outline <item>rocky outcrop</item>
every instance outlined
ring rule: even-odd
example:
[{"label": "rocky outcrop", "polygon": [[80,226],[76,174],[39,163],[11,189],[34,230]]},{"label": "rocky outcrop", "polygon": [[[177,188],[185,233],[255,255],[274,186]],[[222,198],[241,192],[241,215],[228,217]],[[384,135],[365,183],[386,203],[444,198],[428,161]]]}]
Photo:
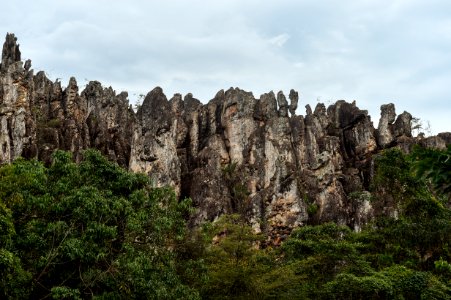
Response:
[{"label": "rocky outcrop", "polygon": [[2,63],[0,69],[0,163],[10,162],[19,156],[30,157],[35,157],[48,162],[51,154],[55,149],[63,149],[71,151],[76,159],[80,159],[81,150],[92,147],[99,149],[111,159],[124,166],[128,166],[130,160],[131,138],[136,121],[134,111],[129,107],[126,93],[117,94],[110,88],[103,88],[99,82],[91,81],[80,94],[75,78],[71,78],[67,87],[63,89],[59,81],[51,82],[42,71],[34,75],[31,66],[31,61],[27,61],[24,68],[20,58],[20,51],[13,34],[8,34],[3,49]]},{"label": "rocky outcrop", "polygon": [[32,115],[32,107],[31,103],[32,99],[33,79],[32,71],[27,71],[22,67],[21,56],[19,47],[16,43],[17,39],[14,35],[8,34],[2,50],[2,58],[0,68],[0,162],[9,162],[22,155],[27,156],[34,156],[36,153],[36,127]]},{"label": "rocky outcrop", "polygon": [[235,88],[219,92],[205,105],[188,93],[184,98],[178,93],[168,100],[159,86],[148,93],[136,114],[130,107],[125,92],[118,94],[110,87],[105,89],[99,82],[91,81],[81,93],[74,77],[64,89],[59,81],[51,82],[42,71],[34,75],[29,59],[23,66],[15,36],[9,33],[3,47],[0,80],[0,163],[8,163],[20,156],[35,158],[49,162],[51,153],[56,149],[70,150],[78,161],[84,149],[97,148],[112,160],[133,171],[147,173],[156,186],[172,185],[180,197],[191,197],[197,209],[191,219],[192,226],[227,213],[238,212],[245,215],[256,231],[270,232],[270,240],[276,243],[285,237],[292,228],[303,224],[333,221],[358,229],[375,214],[379,213],[369,200],[368,189],[372,173],[373,155],[388,147],[399,147],[408,151],[414,142],[435,147],[444,147],[451,142],[450,133],[444,133],[432,138],[415,139],[411,134],[411,115],[405,112],[397,116],[393,104],[382,105],[379,126],[375,129],[367,111],[359,109],[356,104],[340,100],[327,108],[319,103],[314,110],[307,104],[305,115],[296,115],[299,98],[298,92],[291,90],[287,99],[283,92],[262,94],[258,99],[251,93]]}]

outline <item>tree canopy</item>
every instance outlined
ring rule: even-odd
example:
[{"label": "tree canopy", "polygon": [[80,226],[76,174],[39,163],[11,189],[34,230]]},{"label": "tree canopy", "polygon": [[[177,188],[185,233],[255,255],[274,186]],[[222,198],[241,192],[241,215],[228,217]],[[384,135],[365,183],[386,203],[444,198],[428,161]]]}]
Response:
[{"label": "tree canopy", "polygon": [[[451,148],[440,150],[417,148],[407,155],[396,149],[388,149],[376,157],[370,199],[373,205],[390,204],[397,214],[378,216],[358,233],[348,227],[331,223],[296,228],[279,248],[271,248],[264,233],[255,234],[244,215],[226,215],[199,228],[187,229],[185,222],[192,210],[189,200],[178,200],[170,188],[153,188],[146,176],[127,172],[92,150],[86,151],[80,164],[74,163],[69,152],[56,151],[48,168],[39,162],[20,159],[0,168],[0,298],[11,299],[43,298],[66,299],[380,299],[451,299],[451,263],[450,158]],[[234,178],[232,171],[224,173],[235,192],[237,208],[245,207],[247,194]]]},{"label": "tree canopy", "polygon": [[0,245],[0,298],[81,298],[162,299],[197,298],[197,292],[182,284],[176,272],[174,246],[185,234],[184,216],[190,209],[189,200],[178,202],[174,192],[165,188],[152,188],[146,175],[130,173],[110,162],[96,151],[87,150],[80,164],[75,164],[69,153],[60,151],[54,153],[51,166],[47,168],[40,162],[20,159],[11,164],[0,168],[0,224],[1,228]]}]

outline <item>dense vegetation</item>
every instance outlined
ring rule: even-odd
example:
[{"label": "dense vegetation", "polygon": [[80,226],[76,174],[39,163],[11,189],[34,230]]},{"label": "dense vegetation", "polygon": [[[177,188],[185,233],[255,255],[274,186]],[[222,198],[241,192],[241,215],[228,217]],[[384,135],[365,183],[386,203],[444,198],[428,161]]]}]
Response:
[{"label": "dense vegetation", "polygon": [[170,249],[184,237],[185,225],[183,219],[189,211],[189,201],[177,202],[174,193],[167,189],[151,188],[146,176],[129,173],[109,162],[96,151],[86,151],[82,162],[78,165],[72,162],[71,156],[65,152],[55,152],[51,166],[47,168],[39,162],[20,159],[0,169],[0,299],[29,298],[38,299],[52,297],[57,299],[88,298],[97,297],[106,299],[151,298],[197,298],[197,292],[183,284],[177,274],[174,251]]},{"label": "dense vegetation", "polygon": [[21,160],[0,168],[0,299],[45,298],[66,299],[89,298],[122,299],[366,299],[451,299],[451,212],[449,208],[451,192],[451,148],[445,151],[416,148],[409,156],[393,148],[375,158],[375,169],[371,192],[373,204],[388,203],[397,209],[391,216],[378,217],[359,232],[332,223],[297,228],[280,248],[263,247],[266,236],[254,234],[242,215],[226,215],[216,222],[188,232],[184,223],[191,209],[189,200],[178,201],[170,190],[152,187],[146,176],[126,172],[108,161],[95,151],[86,151],[81,164],[75,164],[68,153],[56,152],[48,169],[38,162]]}]

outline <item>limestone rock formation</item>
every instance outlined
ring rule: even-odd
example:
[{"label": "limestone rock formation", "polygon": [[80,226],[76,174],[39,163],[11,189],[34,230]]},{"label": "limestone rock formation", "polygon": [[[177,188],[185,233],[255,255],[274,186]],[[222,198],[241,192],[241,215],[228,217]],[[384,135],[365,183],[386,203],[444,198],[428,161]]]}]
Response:
[{"label": "limestone rock formation", "polygon": [[367,111],[359,109],[356,104],[340,100],[327,108],[319,103],[313,111],[307,104],[305,115],[296,115],[299,97],[297,91],[291,90],[289,96],[290,104],[282,92],[262,94],[258,99],[251,93],[235,88],[219,92],[205,105],[188,93],[184,98],[178,93],[168,100],[159,86],[149,92],[136,113],[130,107],[125,92],[118,94],[110,87],[105,89],[98,81],[91,81],[81,93],[74,77],[64,89],[59,81],[51,82],[42,71],[34,75],[29,59],[23,66],[15,35],[8,34],[3,48],[0,69],[0,163],[8,163],[20,156],[35,158],[49,162],[51,153],[56,149],[70,150],[78,161],[84,149],[97,148],[112,160],[133,171],[146,173],[156,186],[171,185],[181,197],[191,197],[197,209],[191,219],[191,224],[196,225],[206,220],[213,220],[225,213],[239,212],[245,215],[256,231],[267,231],[270,235],[270,240],[276,243],[288,235],[291,229],[302,224],[334,221],[358,229],[375,214],[382,213],[370,203],[367,190],[371,179],[374,155],[386,147],[399,147],[407,152],[413,143],[419,143],[433,147],[444,147],[451,142],[451,133],[444,133],[434,137],[419,139],[411,136],[411,115],[405,112],[397,116],[393,104],[382,105],[378,129],[374,128]]},{"label": "limestone rock formation", "polygon": [[111,159],[124,166],[128,166],[130,160],[131,140],[133,126],[136,122],[133,110],[129,107],[126,93],[117,94],[110,88],[103,88],[99,82],[93,81],[80,93],[75,78],[71,78],[67,86],[64,90],[59,81],[53,82],[48,79],[42,70],[35,75],[31,69],[31,61],[27,61],[24,68],[20,58],[20,52],[14,34],[8,34],[4,45],[0,77],[0,163],[9,162],[20,156],[29,157],[36,157],[44,161],[49,161],[51,153],[56,149],[64,149],[73,152],[75,158],[79,160],[82,150],[91,147],[99,149]]}]

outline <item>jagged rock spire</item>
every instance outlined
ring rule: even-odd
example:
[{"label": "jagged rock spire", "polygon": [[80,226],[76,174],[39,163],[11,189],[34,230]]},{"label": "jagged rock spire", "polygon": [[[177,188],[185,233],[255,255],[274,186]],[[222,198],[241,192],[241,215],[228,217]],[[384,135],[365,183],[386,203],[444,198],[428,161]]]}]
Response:
[{"label": "jagged rock spire", "polygon": [[289,110],[291,115],[295,115],[295,112],[297,108],[298,104],[299,97],[298,92],[291,88],[289,96],[290,102]]},{"label": "jagged rock spire", "polygon": [[282,117],[287,117],[288,115],[288,103],[285,96],[282,91],[279,91],[277,95],[277,100],[279,107],[279,115]]},{"label": "jagged rock spire", "polygon": [[3,45],[2,55],[2,59],[0,67],[0,70],[6,70],[9,65],[16,62],[21,60],[21,53],[19,49],[19,44],[17,44],[17,39],[13,33],[8,33],[6,36],[5,41]]}]

